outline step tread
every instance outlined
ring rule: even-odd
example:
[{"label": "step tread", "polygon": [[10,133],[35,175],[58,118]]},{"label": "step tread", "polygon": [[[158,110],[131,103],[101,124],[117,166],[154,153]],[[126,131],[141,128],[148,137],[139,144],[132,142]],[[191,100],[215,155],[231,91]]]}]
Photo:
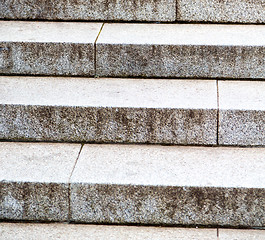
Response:
[{"label": "step tread", "polygon": [[246,110],[265,111],[265,82],[261,81],[257,81],[254,83],[247,81],[237,82],[239,81],[218,81],[219,99],[219,105],[220,109],[225,110],[229,109],[230,110]]},{"label": "step tread", "polygon": [[121,23],[105,23],[97,42],[99,44],[128,44],[151,45],[209,45],[234,46],[238,46],[242,45],[247,46],[265,46],[265,26],[261,25],[236,25],[214,24],[143,24]]},{"label": "step tread", "polygon": [[265,148],[229,148],[162,146],[130,145],[84,145],[78,160],[76,155],[81,145],[41,143],[0,143],[1,159],[1,200],[0,205],[2,209],[0,218],[8,220],[68,221],[94,223],[144,224],[187,225],[210,225],[256,227],[264,226],[265,222],[264,213],[264,191],[265,187],[263,179],[265,162]]},{"label": "step tread", "polygon": [[177,80],[155,79],[118,79],[102,78],[98,79],[88,78],[32,77],[0,76],[0,83],[2,87],[2,93],[0,97],[0,103],[5,104],[44,105],[57,106],[80,106],[103,107],[149,108],[179,108],[202,109],[217,109],[217,98],[216,81],[212,80]]},{"label": "step tread", "polygon": [[263,179],[265,170],[265,148],[221,148],[160,146],[114,145],[84,145],[70,182],[98,184],[137,185],[168,186],[185,186],[239,188],[265,188]]},{"label": "step tread", "polygon": [[[80,224],[76,225],[72,224],[51,224],[9,223],[0,223],[0,232],[3,240],[20,239],[75,239],[73,238],[82,239],[90,239],[127,240],[145,240],[149,239],[160,240],[179,240],[177,239],[186,240],[217,240],[217,229],[207,229],[185,228],[149,227],[127,226],[118,226],[96,225],[84,225]],[[259,235],[254,230],[254,236]]]},{"label": "step tread", "polygon": [[101,27],[103,23],[96,23],[92,22],[88,23],[76,22],[40,22],[18,21],[0,21],[0,33],[1,31],[0,40],[2,42],[34,42],[57,43],[94,43],[97,37]]}]

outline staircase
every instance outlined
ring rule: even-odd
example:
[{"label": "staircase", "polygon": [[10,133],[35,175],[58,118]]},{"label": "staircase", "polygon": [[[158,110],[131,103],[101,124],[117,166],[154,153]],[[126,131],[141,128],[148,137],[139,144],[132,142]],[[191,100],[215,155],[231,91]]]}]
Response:
[{"label": "staircase", "polygon": [[131,0],[125,1],[55,0],[0,0],[0,180],[0,239],[7,239],[108,239],[265,239],[265,34],[265,1],[229,0],[225,1],[213,0]]}]

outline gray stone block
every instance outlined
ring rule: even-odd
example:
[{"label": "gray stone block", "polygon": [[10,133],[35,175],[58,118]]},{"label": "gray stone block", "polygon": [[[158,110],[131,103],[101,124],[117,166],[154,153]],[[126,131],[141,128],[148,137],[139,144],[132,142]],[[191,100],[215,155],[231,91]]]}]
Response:
[{"label": "gray stone block", "polygon": [[228,0],[224,1],[216,0],[177,0],[177,20],[182,21],[186,21],[190,22],[194,21],[211,22],[217,22],[222,23],[227,22],[250,23],[265,23],[265,0],[257,0],[253,1],[245,0]]},{"label": "gray stone block", "polygon": [[230,145],[253,146],[265,146],[265,86],[265,82],[251,82],[247,81],[241,82],[223,81],[219,81],[219,104],[220,108],[219,117],[219,145]]},{"label": "gray stone block", "polygon": [[259,25],[213,25],[191,24],[169,24],[165,25],[153,24],[105,24],[97,42],[97,62],[96,75],[101,76],[130,77],[161,77],[210,78],[249,78],[254,79],[265,78],[265,55],[265,44],[264,40],[265,30],[265,26]]},{"label": "gray stone block", "polygon": [[67,0],[69,1],[59,0],[55,1],[51,0],[31,0],[30,2],[25,0],[17,0],[13,1],[7,0],[1,0],[0,5],[1,12],[0,13],[0,18],[7,19],[38,19],[59,20],[57,19],[66,20],[100,20],[104,21],[109,20],[136,21],[163,21],[167,22],[176,20],[176,0],[164,0],[160,1],[152,0],[147,0],[143,1],[139,0],[131,0],[123,1],[107,0],[109,1],[101,0],[94,1],[92,0]]},{"label": "gray stone block", "polygon": [[0,143],[0,150],[1,158],[0,163],[0,220],[18,220],[51,221],[68,221],[69,199],[69,187],[68,182],[81,146],[79,145],[60,144],[30,143]]},{"label": "gray stone block", "polygon": [[101,25],[100,23],[63,23],[41,22],[5,22],[3,20],[0,24],[1,37],[0,35],[0,73],[9,74],[44,75],[79,75],[90,76],[94,75],[94,42],[99,32]]},{"label": "gray stone block", "polygon": [[51,78],[7,77],[1,77],[1,83],[4,90],[1,99],[1,129],[0,139],[21,140],[84,142],[154,143],[177,144],[215,145],[217,137],[217,94],[215,81],[190,80],[170,80],[104,79]]},{"label": "gray stone block", "polygon": [[189,225],[216,225],[223,226],[244,227],[265,226],[265,217],[264,181],[262,181],[264,173],[264,149],[216,148],[184,147],[139,146],[125,145],[120,146],[102,145],[85,145],[83,149],[71,179],[71,208],[70,219],[75,222],[128,224]]}]

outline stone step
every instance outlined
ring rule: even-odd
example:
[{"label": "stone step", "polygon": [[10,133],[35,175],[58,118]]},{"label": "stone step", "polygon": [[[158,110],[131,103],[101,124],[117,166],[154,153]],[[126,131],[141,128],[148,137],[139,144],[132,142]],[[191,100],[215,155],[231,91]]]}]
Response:
[{"label": "stone step", "polygon": [[176,77],[183,78],[208,78],[265,79],[265,25],[229,25],[183,24],[114,24],[110,23],[104,25],[97,41],[96,72],[97,76],[132,77],[165,77],[172,78]]},{"label": "stone step", "polygon": [[138,0],[117,1],[113,0],[105,1],[101,0],[95,1],[90,0],[82,1],[68,0],[67,2],[63,0],[52,1],[52,0],[47,1],[31,0],[30,2],[18,0],[2,0],[0,3],[0,18],[5,19],[16,19],[57,20],[89,20],[112,21],[147,21],[166,22],[181,21],[196,22],[200,21],[205,22],[227,22],[250,23],[265,23],[265,4],[264,0],[257,0],[253,1],[243,0],[224,1],[216,0],[165,0],[161,1],[149,0],[142,1]]},{"label": "stone step", "polygon": [[0,107],[1,111],[0,122],[1,129],[0,134],[0,140],[76,142],[121,143],[143,143],[193,145],[223,145],[246,146],[265,146],[265,93],[265,81],[233,81],[161,79],[134,79],[96,78],[34,77],[0,76]]},{"label": "stone step", "polygon": [[26,22],[0,21],[0,73],[16,75],[53,75],[76,76],[137,77],[194,78],[243,79],[265,79],[265,25],[226,25],[180,24],[105,24],[100,32],[102,24],[98,23],[34,22]]},{"label": "stone step", "polygon": [[94,44],[102,25],[101,23],[94,23],[38,22],[26,22],[0,21],[0,73],[6,74],[41,75],[71,75],[94,76],[96,71],[94,67],[95,61]]},{"label": "stone step", "polygon": [[70,240],[76,238],[82,240],[94,240],[98,239],[119,240],[145,240],[149,239],[158,240],[264,240],[265,236],[265,230],[239,229],[230,229],[198,228],[181,228],[165,227],[123,226],[96,225],[72,224],[52,223],[54,224],[36,223],[0,223],[0,233],[3,240],[26,239],[34,239],[45,240],[49,239],[53,240],[57,239],[64,240],[68,239]]},{"label": "stone step", "polygon": [[[0,223],[0,233],[2,237],[2,240],[27,239],[34,239],[45,240],[49,239],[53,240],[58,239],[62,240],[66,239],[73,240],[71,239],[88,240],[101,240],[105,239],[112,240],[146,240],[150,239],[157,240],[217,240],[217,229],[207,229],[185,228],[154,227],[124,226],[93,225],[73,224],[68,224],[56,223],[52,224],[26,223]],[[264,236],[261,231],[252,230],[247,232],[253,233],[250,236],[256,237],[260,235]],[[262,239],[256,238],[255,240],[264,240]]]},{"label": "stone step", "polygon": [[198,226],[217,226],[253,228],[265,226],[265,187],[264,183],[265,161],[265,148],[203,147],[130,145],[92,144],[88,145],[52,143],[25,143],[3,142],[0,145],[0,192],[0,219],[6,221],[62,221],[80,223],[132,224]]}]

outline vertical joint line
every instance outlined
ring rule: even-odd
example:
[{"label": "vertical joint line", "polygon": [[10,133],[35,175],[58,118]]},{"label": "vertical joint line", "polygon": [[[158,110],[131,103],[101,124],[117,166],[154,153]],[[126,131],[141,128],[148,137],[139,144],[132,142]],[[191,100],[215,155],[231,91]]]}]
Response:
[{"label": "vertical joint line", "polygon": [[219,145],[219,114],[220,116],[219,107],[219,91],[218,80],[216,80],[217,92],[217,145]]},{"label": "vertical joint line", "polygon": [[219,240],[219,228],[217,228],[217,240]]},{"label": "vertical joint line", "polygon": [[96,56],[97,58],[97,49],[96,47],[97,41],[100,35],[102,30],[105,23],[102,23],[102,25],[96,38],[94,44],[94,72],[95,70],[94,76],[97,77],[97,68],[96,66],[97,60]]},{"label": "vertical joint line", "polygon": [[78,154],[76,159],[72,170],[70,176],[68,180],[68,222],[70,222],[71,205],[71,179],[72,176],[75,168],[80,156],[81,152],[83,148],[84,144],[81,144],[81,146]]}]

